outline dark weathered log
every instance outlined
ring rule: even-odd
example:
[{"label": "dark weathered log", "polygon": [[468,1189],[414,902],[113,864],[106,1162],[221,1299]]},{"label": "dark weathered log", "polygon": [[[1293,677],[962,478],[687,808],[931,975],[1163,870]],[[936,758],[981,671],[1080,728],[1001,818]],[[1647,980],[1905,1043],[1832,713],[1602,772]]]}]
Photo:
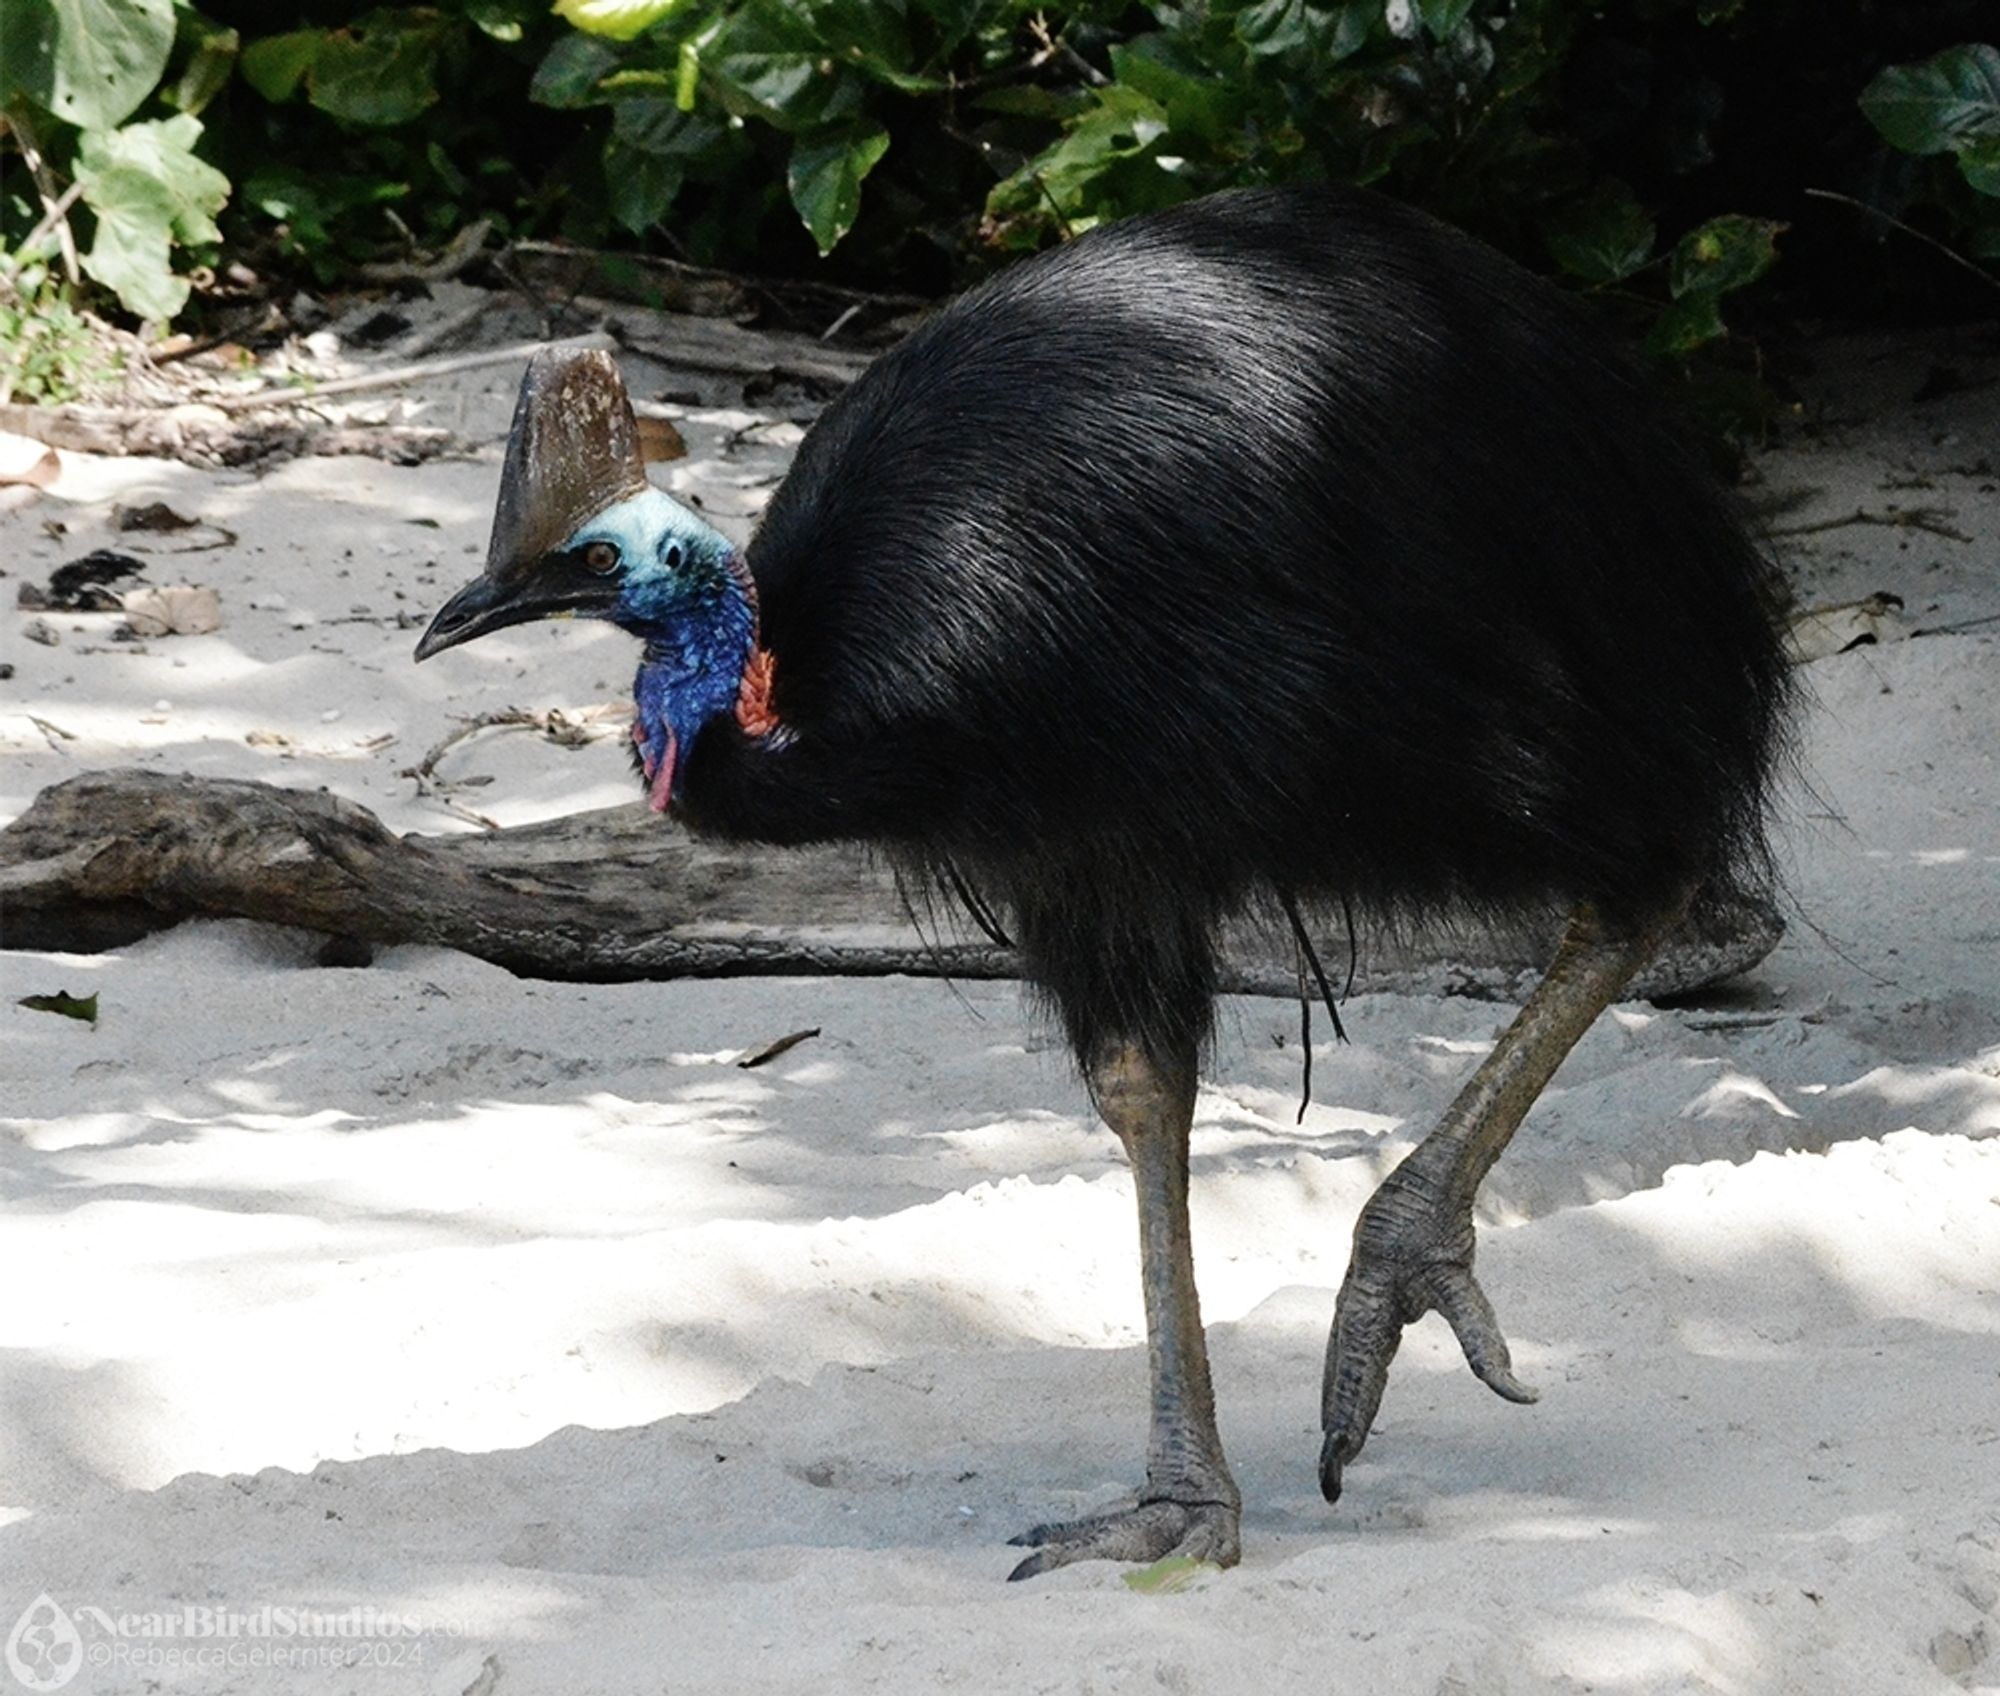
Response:
[{"label": "dark weathered log", "polygon": [[[48,788],[0,836],[0,944],[83,951],[113,947],[191,916],[244,917],[319,931],[350,944],[426,943],[459,948],[528,976],[604,981],[714,975],[908,973],[976,978],[1018,975],[1012,951],[910,921],[889,872],[853,846],[785,851],[701,844],[636,804],[482,834],[398,837],[362,806],[325,792],[125,770],[88,774]],[[1370,941],[1358,987],[1514,996],[1545,956],[1548,938],[1527,934],[1501,938],[1470,931],[1441,942]],[[1721,937],[1691,938],[1669,950],[1634,988],[1639,995],[1681,994],[1748,970],[1783,932],[1774,912],[1752,911]],[[1230,937],[1227,988],[1254,993],[1293,994],[1297,978],[1288,942],[1247,927]],[[1327,945],[1336,963],[1347,956],[1343,937]]]},{"label": "dark weathered log", "polygon": [[750,854],[698,845],[636,804],[489,834],[399,838],[366,809],[330,793],[116,770],[82,776],[48,789],[0,837],[0,933],[11,946],[90,948],[114,944],[190,916],[244,916],[377,944],[419,942],[460,948],[527,975],[607,981],[720,973],[941,970],[972,976],[1004,974],[1001,951],[987,945],[943,946],[934,965],[920,964],[925,946],[899,917],[892,881],[854,850]]},{"label": "dark weathered log", "polygon": [[429,425],[330,425],[311,418],[285,416],[269,411],[251,417],[234,417],[217,405],[193,403],[167,406],[0,405],[0,429],[70,451],[117,456],[152,456],[176,459],[197,467],[236,466],[307,454],[375,457],[401,464],[415,464],[455,448],[457,440],[450,431]]}]

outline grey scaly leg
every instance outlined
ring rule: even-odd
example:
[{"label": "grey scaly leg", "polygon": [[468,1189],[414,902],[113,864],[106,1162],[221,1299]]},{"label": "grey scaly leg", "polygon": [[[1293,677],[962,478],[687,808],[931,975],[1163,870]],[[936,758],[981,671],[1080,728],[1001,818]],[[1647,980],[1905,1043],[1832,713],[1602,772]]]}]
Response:
[{"label": "grey scaly leg", "polygon": [[1473,1276],[1473,1201],[1479,1185],[1574,1044],[1654,951],[1659,935],[1607,938],[1587,908],[1578,909],[1541,984],[1437,1125],[1381,1185],[1357,1219],[1351,1263],[1338,1298],[1327,1353],[1322,1395],[1321,1486],[1327,1501],[1339,1499],[1343,1465],[1359,1454],[1374,1419],[1403,1328],[1435,1307],[1450,1323],[1475,1374],[1499,1395],[1514,1402],[1532,1402],[1538,1394],[1517,1378],[1490,1303]]},{"label": "grey scaly leg", "polygon": [[1017,1581],[1081,1559],[1151,1562],[1173,1553],[1230,1567],[1239,1560],[1240,1496],[1222,1454],[1195,1283],[1188,1211],[1189,1145],[1196,1086],[1193,1053],[1171,1066],[1161,1066],[1132,1045],[1120,1045],[1086,1064],[1086,1081],[1099,1112],[1118,1136],[1133,1168],[1138,1204],[1151,1392],[1151,1417],[1145,1483],[1134,1505],[1074,1521],[1039,1525],[1011,1542],[1036,1548],[1009,1576]]}]

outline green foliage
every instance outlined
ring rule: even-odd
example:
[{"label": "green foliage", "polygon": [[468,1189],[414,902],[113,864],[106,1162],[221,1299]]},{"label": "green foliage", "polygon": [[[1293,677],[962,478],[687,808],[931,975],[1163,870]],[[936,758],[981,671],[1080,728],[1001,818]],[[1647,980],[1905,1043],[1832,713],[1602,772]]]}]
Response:
[{"label": "green foliage", "polygon": [[1863,111],[1890,145],[1908,153],[1926,155],[1949,152],[1961,157],[2000,139],[2000,50],[1983,44],[1953,48],[1917,64],[1887,67],[1869,84],[1859,99]]},{"label": "green foliage", "polygon": [[55,405],[85,396],[116,374],[119,361],[107,347],[99,327],[78,310],[50,278],[46,266],[30,264],[0,279],[0,405],[12,400]]},{"label": "green foliage", "polygon": [[[1624,9],[1566,0],[554,0],[387,0],[367,8],[272,8],[246,0],[0,0],[0,109],[37,167],[32,192],[0,196],[0,252],[38,222],[64,178],[79,185],[76,232],[88,275],[137,317],[165,320],[184,308],[189,262],[202,263],[225,234],[334,280],[388,244],[441,245],[472,219],[596,244],[664,244],[694,260],[759,270],[806,268],[829,256],[842,275],[930,287],[1116,218],[1240,183],[1374,183],[1479,233],[1596,297],[1671,364],[1726,335],[1724,309],[1768,274],[1780,253],[1770,206],[1677,192],[1712,155],[1698,78],[1662,91],[1640,81],[1760,29],[1794,53],[1803,0],[1652,0]],[[1907,65],[1849,64],[1834,95],[1865,115],[1902,171],[1877,175],[1934,204],[1977,253],[2000,251],[2000,50],[1967,44]]]},{"label": "green foliage", "polygon": [[830,252],[851,229],[859,210],[862,180],[888,149],[889,134],[879,123],[863,119],[833,124],[800,137],[791,154],[787,176],[791,197],[822,255]]},{"label": "green foliage", "polygon": [[0,0],[0,93],[10,128],[24,147],[33,147],[45,127],[58,129],[71,155],[73,175],[95,229],[82,266],[138,317],[169,320],[186,302],[189,284],[172,270],[171,249],[219,240],[214,216],[229,195],[227,178],[192,155],[203,126],[193,114],[214,93],[218,58],[234,57],[221,39],[229,33],[191,26],[187,68],[161,95],[181,110],[167,119],[125,123],[164,80],[178,40],[174,0]]},{"label": "green foliage", "polygon": [[436,78],[440,56],[453,26],[426,7],[378,8],[341,29],[293,31],[257,42],[244,55],[244,74],[261,95],[274,102],[288,100],[303,86],[311,105],[334,117],[362,127],[392,127],[412,123],[440,98]]},{"label": "green foliage", "polygon": [[0,101],[23,97],[63,122],[93,131],[115,127],[134,111],[160,82],[175,40],[174,0],[8,0],[0,6]]},{"label": "green foliage", "polygon": [[1545,224],[1544,239],[1551,256],[1567,275],[1595,288],[1616,284],[1636,274],[1652,262],[1657,238],[1656,223],[1626,184],[1612,181],[1552,215]]},{"label": "green foliage", "polygon": [[1860,107],[1885,141],[1902,152],[1921,157],[1949,155],[1956,166],[1956,182],[1932,175],[1928,194],[1966,246],[1979,257],[2000,261],[2000,49],[1986,43],[1950,48],[1918,63],[1886,67],[1861,94]]},{"label": "green foliage", "polygon": [[84,270],[115,293],[134,315],[160,321],[171,320],[185,304],[190,284],[171,270],[170,249],[175,242],[188,247],[221,239],[213,218],[228,198],[230,186],[223,174],[193,156],[203,126],[193,115],[183,113],[172,118],[83,133],[74,169],[84,202],[97,215],[94,240],[83,260]]},{"label": "green foliage", "polygon": [[554,11],[584,32],[618,41],[627,41],[635,38],[679,9],[685,0],[556,0]]},{"label": "green foliage", "polygon": [[1681,359],[1726,332],[1719,306],[1724,295],[1754,283],[1778,261],[1776,238],[1786,226],[1773,221],[1730,215],[1708,221],[1681,239],[1670,256],[1667,275],[1672,302],[1656,321],[1647,341],[1648,348],[1665,359]]}]

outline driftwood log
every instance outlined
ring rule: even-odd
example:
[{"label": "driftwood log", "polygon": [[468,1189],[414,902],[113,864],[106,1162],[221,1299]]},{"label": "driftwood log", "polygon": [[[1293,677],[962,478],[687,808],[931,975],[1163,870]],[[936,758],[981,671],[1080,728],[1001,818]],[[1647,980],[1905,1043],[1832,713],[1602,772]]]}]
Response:
[{"label": "driftwood log", "polygon": [[[317,931],[333,940],[329,960],[365,960],[372,945],[423,943],[459,948],[525,976],[600,981],[753,974],[910,974],[981,978],[1019,976],[1012,950],[960,934],[950,914],[914,923],[889,872],[853,846],[783,851],[700,843],[635,804],[479,834],[397,836],[364,807],[326,792],[117,769],[50,786],[0,836],[0,945],[99,952],[192,917],[242,917]],[[1355,987],[1516,997],[1550,952],[1552,936],[1465,931],[1445,937],[1368,940]],[[1748,970],[1772,948],[1784,928],[1774,911],[1753,907],[1733,916],[1719,934],[1682,937],[1633,986],[1642,998],[1687,994]],[[1298,977],[1290,942],[1247,926],[1229,936],[1226,988],[1240,992],[1293,995]],[[1345,970],[1345,936],[1323,939],[1327,961]]]}]

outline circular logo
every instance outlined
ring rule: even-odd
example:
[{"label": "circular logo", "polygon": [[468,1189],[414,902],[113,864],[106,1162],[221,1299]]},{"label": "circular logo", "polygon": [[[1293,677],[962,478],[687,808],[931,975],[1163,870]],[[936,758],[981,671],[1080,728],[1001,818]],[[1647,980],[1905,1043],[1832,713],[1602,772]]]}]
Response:
[{"label": "circular logo", "polygon": [[33,1692],[53,1692],[68,1684],[83,1663],[82,1641],[69,1615],[45,1592],[28,1605],[6,1640],[4,1657],[9,1670],[22,1687]]}]

